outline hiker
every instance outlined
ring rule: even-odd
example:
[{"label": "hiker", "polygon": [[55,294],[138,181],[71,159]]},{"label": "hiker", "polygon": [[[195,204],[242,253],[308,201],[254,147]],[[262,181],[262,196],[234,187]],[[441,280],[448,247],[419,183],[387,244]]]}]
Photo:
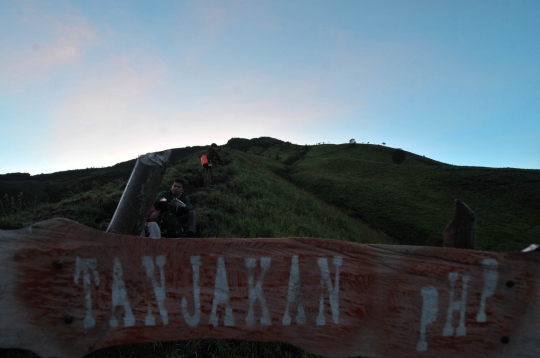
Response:
[{"label": "hiker", "polygon": [[141,233],[141,237],[157,238],[161,238],[161,230],[157,222],[160,216],[160,211],[156,210],[154,205],[152,205],[150,213],[146,220],[145,225]]},{"label": "hiker", "polygon": [[206,171],[205,175],[204,184],[207,185],[211,183],[212,182],[213,172],[213,164],[217,162],[221,162],[221,159],[217,150],[217,144],[213,143],[212,143],[210,147],[207,150],[207,151],[205,155],[207,160],[207,163],[203,162],[203,166],[205,167]]},{"label": "hiker", "polygon": [[[184,181],[180,179],[176,179],[172,184],[171,189],[163,191],[159,193],[154,204],[155,208],[163,213],[159,223],[161,228],[162,236],[167,237],[176,238],[184,236],[188,237],[195,237],[196,231],[196,214],[188,196],[184,192]],[[187,224],[187,230],[185,236],[184,234],[184,228]]]}]

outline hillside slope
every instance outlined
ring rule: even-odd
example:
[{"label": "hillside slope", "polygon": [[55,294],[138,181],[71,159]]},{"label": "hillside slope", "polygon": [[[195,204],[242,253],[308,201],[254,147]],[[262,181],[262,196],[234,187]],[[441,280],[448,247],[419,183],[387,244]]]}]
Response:
[{"label": "hillside slope", "polygon": [[[229,237],[246,238],[269,237],[314,237],[345,240],[359,242],[384,243],[391,244],[396,243],[380,230],[373,229],[359,220],[349,216],[315,196],[291,184],[258,162],[258,157],[228,148],[223,148],[220,153],[225,162],[215,169],[214,186],[203,188],[204,169],[200,164],[200,156],[205,151],[201,150],[174,162],[168,169],[163,180],[162,189],[167,189],[176,178],[183,178],[187,183],[186,192],[189,194],[198,214],[198,237]],[[39,221],[55,217],[64,217],[101,230],[105,230],[121,196],[126,180],[118,178],[108,183],[68,195],[56,203],[37,203],[22,209],[7,213],[0,217],[0,229],[14,229],[27,226]]]},{"label": "hillside slope", "polygon": [[[221,150],[226,163],[216,168],[216,184],[210,189],[202,188],[204,172],[199,160],[206,147],[173,148],[172,163],[163,182],[165,189],[176,176],[188,180],[188,190],[199,214],[199,233],[206,237],[274,237],[307,236],[357,241],[442,246],[442,233],[453,215],[455,199],[460,199],[475,211],[478,219],[477,249],[493,251],[513,251],[521,249],[540,239],[540,170],[502,169],[452,166],[410,153],[399,166],[392,161],[393,148],[364,144],[301,146],[267,137],[250,139],[233,138]],[[104,231],[112,216],[135,161],[129,161],[107,168],[72,171],[17,179],[17,175],[0,176],[0,194],[2,198],[0,210],[0,229],[15,229],[52,217],[65,217]],[[35,192],[40,192],[44,195],[38,198]],[[17,195],[23,190],[22,200]],[[52,199],[50,193],[58,194]]]},{"label": "hillside slope", "polygon": [[[382,230],[403,244],[442,246],[442,233],[453,216],[455,199],[461,199],[477,214],[477,249],[491,251],[510,251],[519,250],[540,240],[540,170],[502,169],[452,166],[410,153],[402,164],[398,165],[391,160],[395,149],[383,146],[362,144],[320,145],[303,148],[304,153],[300,156],[283,150],[283,143],[278,143],[259,153],[259,157],[269,168],[287,178],[293,183],[313,193],[325,201],[338,207],[349,216],[361,219],[373,227]],[[288,156],[295,156],[295,160],[290,165]],[[280,153],[283,160],[274,159]]]}]

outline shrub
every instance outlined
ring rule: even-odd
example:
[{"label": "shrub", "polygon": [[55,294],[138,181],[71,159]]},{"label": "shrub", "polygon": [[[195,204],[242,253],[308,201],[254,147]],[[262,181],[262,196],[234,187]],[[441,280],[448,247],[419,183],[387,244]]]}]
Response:
[{"label": "shrub", "polygon": [[395,150],[392,156],[393,163],[400,164],[405,160],[406,156],[406,152],[399,148]]}]

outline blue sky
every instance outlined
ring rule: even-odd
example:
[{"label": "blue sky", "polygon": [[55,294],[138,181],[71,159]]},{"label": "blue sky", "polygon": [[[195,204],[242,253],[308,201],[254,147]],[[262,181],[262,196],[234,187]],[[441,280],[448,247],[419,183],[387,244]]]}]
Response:
[{"label": "blue sky", "polygon": [[154,151],[195,145],[224,144],[232,137],[250,138],[268,136],[299,144],[362,142],[383,143],[453,165],[540,169],[540,0],[361,1],[284,1],[28,1],[0,0],[0,174],[13,172],[48,173],[64,170],[108,166]]}]

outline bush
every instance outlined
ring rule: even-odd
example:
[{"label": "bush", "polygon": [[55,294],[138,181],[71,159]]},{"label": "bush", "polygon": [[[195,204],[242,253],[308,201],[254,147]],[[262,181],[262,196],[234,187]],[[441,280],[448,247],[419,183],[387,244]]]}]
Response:
[{"label": "bush", "polygon": [[400,164],[405,160],[406,156],[406,152],[399,148],[395,150],[392,156],[393,163]]}]

